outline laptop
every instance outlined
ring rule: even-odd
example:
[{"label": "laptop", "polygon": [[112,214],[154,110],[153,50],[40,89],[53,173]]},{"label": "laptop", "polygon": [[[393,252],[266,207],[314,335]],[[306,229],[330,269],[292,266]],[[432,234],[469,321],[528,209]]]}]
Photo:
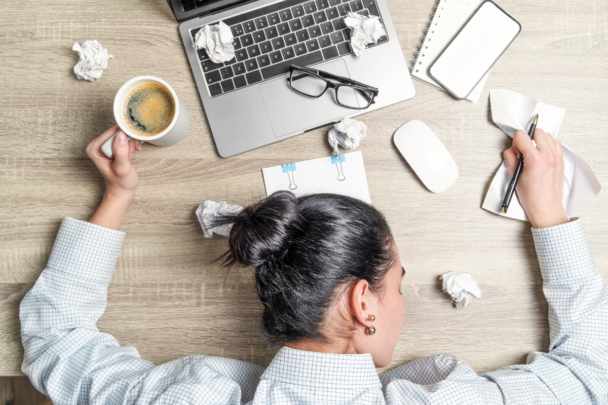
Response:
[{"label": "laptop", "polygon": [[[219,155],[228,157],[285,139],[351,117],[366,113],[413,97],[415,92],[408,68],[386,5],[384,0],[167,0],[180,25],[179,30]],[[329,88],[320,98],[308,98],[290,88],[287,78],[292,64],[315,67],[378,88],[380,92],[371,106],[363,110],[355,110],[340,106],[335,100],[335,92]],[[234,60],[219,64],[212,63],[204,50],[195,50],[193,46],[195,35],[202,27],[220,21],[228,25],[233,33],[236,53]],[[349,11],[378,16],[383,24],[387,33],[376,45],[369,45],[363,58],[358,58],[352,51],[350,44],[350,31],[344,24],[343,18]]]}]

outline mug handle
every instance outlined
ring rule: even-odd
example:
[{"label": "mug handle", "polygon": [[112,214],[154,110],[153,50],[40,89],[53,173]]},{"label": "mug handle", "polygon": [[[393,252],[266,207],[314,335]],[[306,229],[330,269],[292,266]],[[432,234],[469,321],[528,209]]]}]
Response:
[{"label": "mug handle", "polygon": [[[102,145],[101,150],[104,155],[108,158],[112,159],[113,157],[113,153],[112,148],[113,142],[117,134],[123,130],[119,129],[115,134]],[[127,142],[132,138],[127,135]]]}]

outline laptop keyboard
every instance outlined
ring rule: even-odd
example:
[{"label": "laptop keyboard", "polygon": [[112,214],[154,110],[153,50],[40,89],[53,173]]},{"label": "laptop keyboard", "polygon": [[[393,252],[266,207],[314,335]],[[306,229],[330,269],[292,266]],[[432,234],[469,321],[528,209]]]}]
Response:
[{"label": "laptop keyboard", "polygon": [[[211,62],[205,50],[197,50],[202,70],[209,89],[210,95],[214,97],[274,78],[279,75],[288,73],[291,64],[306,66],[333,59],[352,53],[350,45],[350,31],[344,24],[343,17],[350,11],[366,15],[374,15],[380,17],[377,5],[374,0],[286,0],[223,20],[231,29],[234,36],[235,58],[225,63],[217,64]],[[387,42],[388,38],[384,36],[378,40],[377,45]],[[190,30],[193,39],[200,28]]]}]

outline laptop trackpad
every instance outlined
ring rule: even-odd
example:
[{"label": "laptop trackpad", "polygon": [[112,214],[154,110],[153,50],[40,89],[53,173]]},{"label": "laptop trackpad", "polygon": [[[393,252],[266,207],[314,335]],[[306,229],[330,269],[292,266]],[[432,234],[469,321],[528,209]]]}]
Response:
[{"label": "laptop trackpad", "polygon": [[[327,123],[339,121],[345,116],[356,111],[339,105],[335,100],[335,93],[334,89],[328,89],[320,98],[312,98],[299,94],[289,87],[288,76],[261,85],[260,90],[276,136],[280,137],[294,132],[307,130]],[[345,63],[342,59],[325,64],[315,65],[320,69],[341,76],[351,78]]]}]

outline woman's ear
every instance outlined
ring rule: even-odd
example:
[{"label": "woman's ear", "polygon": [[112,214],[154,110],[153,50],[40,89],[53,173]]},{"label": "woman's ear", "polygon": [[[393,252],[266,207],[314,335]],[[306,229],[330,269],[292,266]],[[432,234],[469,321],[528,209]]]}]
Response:
[{"label": "woman's ear", "polygon": [[374,314],[373,310],[375,305],[375,301],[368,282],[365,280],[360,280],[351,287],[348,296],[348,300],[351,312],[354,322],[356,318],[355,327],[362,326],[366,328],[372,326],[372,324],[369,320],[369,316]]}]

